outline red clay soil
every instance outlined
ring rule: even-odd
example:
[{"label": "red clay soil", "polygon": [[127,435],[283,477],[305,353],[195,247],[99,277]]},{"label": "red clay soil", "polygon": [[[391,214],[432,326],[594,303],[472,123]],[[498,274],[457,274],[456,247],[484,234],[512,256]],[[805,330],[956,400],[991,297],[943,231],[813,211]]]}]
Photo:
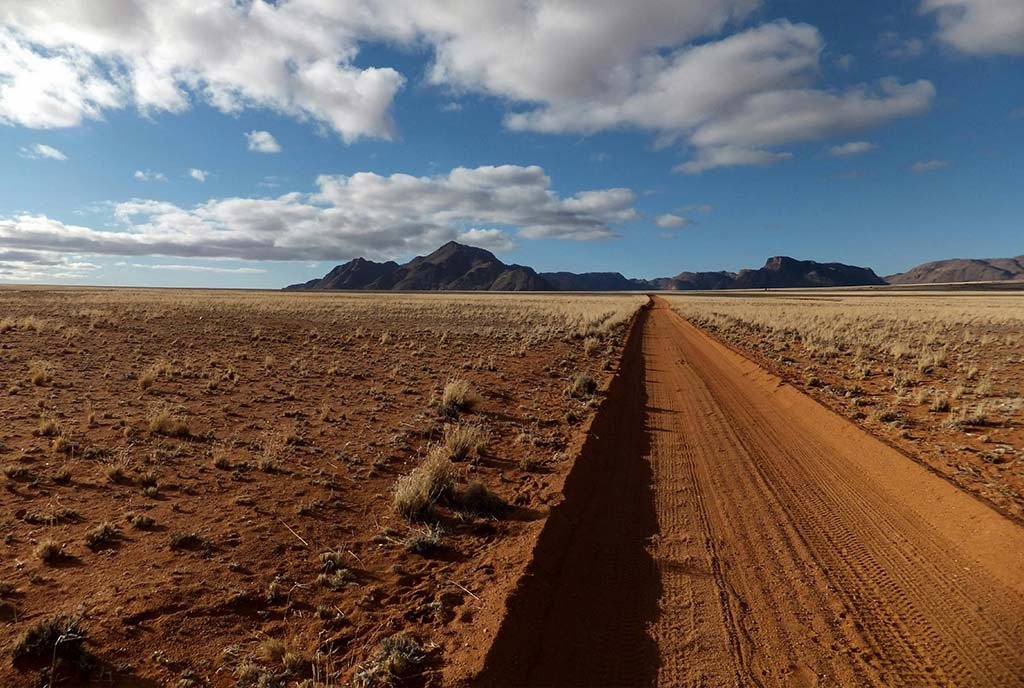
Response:
[{"label": "red clay soil", "polygon": [[718,686],[1007,686],[1024,684],[1024,529],[684,321],[658,298],[653,308],[640,315],[624,354],[622,369],[565,484],[565,498],[547,520],[528,571],[511,599],[476,686],[586,686],[605,685]]}]

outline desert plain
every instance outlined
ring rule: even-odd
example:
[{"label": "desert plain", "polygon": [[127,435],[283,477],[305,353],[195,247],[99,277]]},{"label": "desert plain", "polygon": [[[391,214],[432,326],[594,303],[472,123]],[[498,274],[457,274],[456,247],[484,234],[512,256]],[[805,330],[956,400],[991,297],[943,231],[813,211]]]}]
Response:
[{"label": "desert plain", "polygon": [[0,555],[1,685],[249,686],[636,685],[1010,685],[1024,676],[1023,389],[1024,297],[1014,294],[833,291],[709,294],[362,294],[38,287],[0,289]]}]

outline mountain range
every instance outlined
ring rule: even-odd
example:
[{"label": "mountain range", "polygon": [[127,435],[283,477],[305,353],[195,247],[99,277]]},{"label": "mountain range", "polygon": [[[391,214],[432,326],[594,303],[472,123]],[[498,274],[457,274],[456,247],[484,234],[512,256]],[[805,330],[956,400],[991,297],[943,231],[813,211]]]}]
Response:
[{"label": "mountain range", "polygon": [[997,259],[953,259],[924,263],[905,272],[889,276],[885,278],[890,284],[914,284],[1024,280],[1024,255],[1013,258]]},{"label": "mountain range", "polygon": [[358,258],[334,268],[323,277],[285,288],[289,290],[481,290],[504,291],[622,291],[744,289],[878,285],[886,283],[870,269],[836,263],[821,263],[784,257],[770,257],[762,268],[742,270],[738,272],[683,272],[673,277],[648,280],[627,278],[616,272],[571,273],[567,272],[538,273],[530,267],[504,264],[489,251],[449,241],[429,255],[417,257],[404,264],[389,261],[381,263]]}]

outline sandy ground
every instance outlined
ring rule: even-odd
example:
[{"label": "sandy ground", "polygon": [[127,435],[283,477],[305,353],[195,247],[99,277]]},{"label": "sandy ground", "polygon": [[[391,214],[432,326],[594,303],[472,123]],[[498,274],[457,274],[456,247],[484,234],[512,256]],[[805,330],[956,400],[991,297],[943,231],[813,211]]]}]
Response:
[{"label": "sandy ground", "polygon": [[[434,684],[475,671],[490,642],[508,590],[515,584],[592,414],[590,400],[567,397],[566,384],[580,372],[605,380],[614,368],[626,323],[593,336],[589,355],[578,329],[608,310],[635,308],[644,297],[363,296],[169,291],[22,289],[0,291],[0,485],[0,686],[42,685],[50,668],[50,652],[13,661],[10,655],[22,634],[61,613],[80,620],[90,661],[88,676],[96,685],[295,685],[306,679],[338,686],[375,661],[381,641],[408,632],[422,648],[407,684]],[[409,523],[392,510],[392,486],[444,438],[445,425],[458,422],[480,427],[487,437],[480,456],[456,462],[459,489],[478,480],[511,505],[499,517],[442,505],[425,522]],[[442,417],[436,404],[448,379],[464,378],[483,397],[477,408],[455,420]],[[428,553],[411,552],[406,541],[439,525],[441,543]],[[67,665],[56,672],[59,685],[79,685],[87,679]],[[89,547],[89,532],[107,522],[113,535]],[[51,540],[60,555],[43,562],[37,548]],[[172,424],[153,429],[161,414]]]},{"label": "sandy ground", "polygon": [[567,484],[567,499],[548,520],[529,579],[516,594],[478,685],[846,686],[1019,685],[1024,675],[1024,529],[977,499],[915,463],[682,320],[661,300],[640,320],[620,375]]}]

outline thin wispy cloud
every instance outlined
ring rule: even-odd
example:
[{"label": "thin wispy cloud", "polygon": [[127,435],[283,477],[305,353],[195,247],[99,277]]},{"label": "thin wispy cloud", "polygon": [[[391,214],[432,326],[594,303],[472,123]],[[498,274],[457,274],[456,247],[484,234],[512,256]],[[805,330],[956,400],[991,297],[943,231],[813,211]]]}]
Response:
[{"label": "thin wispy cloud", "polygon": [[209,174],[208,171],[196,168],[190,168],[188,171],[188,176],[195,180],[199,182],[205,182]]},{"label": "thin wispy cloud", "polygon": [[165,174],[159,172],[146,169],[147,170],[136,170],[133,175],[136,180],[144,182],[166,182],[167,178]]},{"label": "thin wispy cloud", "polygon": [[865,141],[853,141],[828,147],[825,152],[831,157],[850,157],[864,154],[872,151],[878,148],[877,144]]},{"label": "thin wispy cloud", "polygon": [[45,144],[36,144],[26,147],[22,147],[19,152],[21,157],[29,159],[46,159],[60,161],[66,161],[67,157],[63,152],[58,149]]},{"label": "thin wispy cloud", "polygon": [[940,170],[949,167],[951,163],[946,160],[927,160],[917,161],[912,164],[910,169],[915,173],[923,173]]}]

